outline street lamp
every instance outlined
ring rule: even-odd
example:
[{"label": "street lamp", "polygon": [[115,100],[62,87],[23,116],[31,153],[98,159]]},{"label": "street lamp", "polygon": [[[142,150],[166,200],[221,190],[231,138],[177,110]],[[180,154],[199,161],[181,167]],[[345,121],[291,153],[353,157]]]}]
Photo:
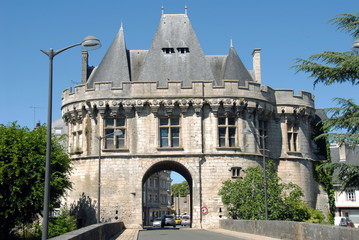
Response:
[{"label": "street lamp", "polygon": [[[250,130],[250,129],[247,128],[243,130],[244,135],[245,134],[254,134],[260,138],[261,139],[262,151],[262,156],[264,175],[264,192],[265,210],[265,220],[268,220],[268,207],[267,188],[267,184],[266,167],[266,163],[265,148],[264,150],[265,144],[265,138],[267,137],[264,133],[264,131],[262,131],[262,134],[259,134]],[[257,139],[256,140],[257,142]]]},{"label": "street lamp", "polygon": [[359,50],[359,39],[357,39],[357,40],[353,42],[352,47],[354,50]]},{"label": "street lamp", "polygon": [[90,50],[99,48],[101,45],[100,40],[93,36],[87,36],[82,42],[75,44],[59,50],[55,51],[51,48],[47,51],[41,49],[39,50],[49,57],[49,77],[48,100],[48,108],[47,129],[47,133],[46,156],[46,161],[45,180],[44,195],[43,218],[42,240],[46,240],[48,236],[48,228],[49,212],[50,190],[50,174],[51,168],[50,164],[51,152],[51,139],[52,117],[52,94],[53,72],[53,58],[58,54],[68,49],[81,45],[85,48]]},{"label": "street lamp", "polygon": [[97,223],[100,223],[100,206],[101,188],[101,150],[102,152],[101,148],[102,144],[101,143],[102,139],[104,139],[111,135],[117,136],[121,134],[121,130],[114,130],[114,132],[107,134],[103,136],[97,136],[96,138],[98,139],[99,143],[98,150],[99,148],[98,159],[98,206],[97,219]]}]

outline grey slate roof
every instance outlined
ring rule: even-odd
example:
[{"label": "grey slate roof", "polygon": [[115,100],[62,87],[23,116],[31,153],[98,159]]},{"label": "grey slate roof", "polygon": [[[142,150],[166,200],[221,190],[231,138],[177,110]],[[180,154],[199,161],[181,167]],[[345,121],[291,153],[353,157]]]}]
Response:
[{"label": "grey slate roof", "polygon": [[168,81],[182,81],[182,86],[191,86],[191,80],[210,80],[215,82],[215,85],[222,85],[223,79],[234,80],[239,80],[241,85],[245,85],[245,81],[253,81],[252,74],[247,70],[233,47],[231,46],[228,55],[205,56],[198,40],[187,15],[185,14],[163,14],[149,50],[126,50],[123,30],[122,26],[99,66],[92,73],[87,82],[87,88],[93,88],[94,82],[113,82],[113,87],[120,87],[123,81],[157,81],[159,86],[166,86]]},{"label": "grey slate roof", "polygon": [[88,83],[88,87],[92,88],[94,82],[104,82],[113,81],[113,87],[119,87],[123,81],[130,81],[130,76],[129,69],[127,52],[125,44],[124,37],[123,28],[121,27],[116,37],[112,43],[105,56],[96,70],[89,79]]},{"label": "grey slate roof", "polygon": [[244,86],[246,81],[253,81],[253,80],[247,69],[245,67],[235,50],[231,45],[228,56],[226,59],[225,67],[224,72],[223,79],[228,80],[238,80],[240,81],[239,85]]}]

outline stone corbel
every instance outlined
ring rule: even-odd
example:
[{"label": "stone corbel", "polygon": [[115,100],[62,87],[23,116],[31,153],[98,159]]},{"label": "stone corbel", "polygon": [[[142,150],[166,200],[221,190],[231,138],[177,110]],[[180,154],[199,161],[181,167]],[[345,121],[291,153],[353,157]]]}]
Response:
[{"label": "stone corbel", "polygon": [[138,101],[134,101],[134,107],[136,111],[139,115],[140,117],[140,115],[143,110],[144,103],[143,100],[136,100]]},{"label": "stone corbel", "polygon": [[167,115],[172,115],[172,114],[174,107],[174,101],[169,99],[164,101],[163,100],[165,110]]},{"label": "stone corbel", "polygon": [[225,115],[228,116],[235,114],[235,112],[233,112],[233,105],[234,107],[233,101],[230,100],[230,99],[226,99],[222,101],[224,110],[225,111]]},{"label": "stone corbel", "polygon": [[192,106],[194,109],[197,116],[200,116],[202,108],[202,100],[200,99],[194,99],[196,100],[191,100]]},{"label": "stone corbel", "polygon": [[180,110],[181,114],[185,117],[187,113],[188,109],[188,107],[187,100],[183,99],[181,100],[176,101],[177,106],[181,109]]},{"label": "stone corbel", "polygon": [[160,106],[160,102],[156,99],[154,100],[153,100],[149,102],[150,108],[153,114],[156,116],[158,115],[158,113]]}]

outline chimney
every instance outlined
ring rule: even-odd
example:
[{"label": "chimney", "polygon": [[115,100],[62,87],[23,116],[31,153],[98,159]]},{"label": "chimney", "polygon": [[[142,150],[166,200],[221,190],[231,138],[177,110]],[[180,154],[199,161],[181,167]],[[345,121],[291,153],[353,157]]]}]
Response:
[{"label": "chimney", "polygon": [[347,149],[345,144],[341,144],[343,145],[339,145],[339,161],[346,161],[347,156],[346,155],[347,151],[345,150]]},{"label": "chimney", "polygon": [[86,84],[88,77],[88,51],[86,50],[82,50],[82,84]]},{"label": "chimney", "polygon": [[252,53],[253,61],[253,68],[255,76],[255,81],[259,83],[261,83],[261,72],[260,59],[260,55],[261,49],[259,48],[255,48]]}]

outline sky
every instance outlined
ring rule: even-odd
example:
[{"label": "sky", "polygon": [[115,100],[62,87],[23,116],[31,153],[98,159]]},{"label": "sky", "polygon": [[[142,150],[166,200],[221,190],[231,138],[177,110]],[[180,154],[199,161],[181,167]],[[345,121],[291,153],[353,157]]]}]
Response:
[{"label": "sky", "polygon": [[[183,14],[187,5],[189,18],[205,54],[210,55],[223,55],[228,54],[231,41],[238,54],[247,68],[252,69],[252,52],[254,48],[261,48],[261,61],[262,83],[273,88],[293,89],[296,94],[300,90],[312,92],[315,96],[316,108],[326,108],[334,106],[332,99],[336,97],[353,98],[358,102],[359,96],[357,88],[349,84],[336,84],[332,86],[313,85],[313,79],[308,78],[308,74],[298,73],[290,67],[295,64],[295,58],[307,58],[311,55],[325,51],[349,51],[354,40],[349,34],[340,31],[327,21],[342,13],[357,13],[359,5],[357,0],[303,0],[299,1],[277,0],[206,0],[121,0],[85,0],[64,0],[60,1],[48,0],[0,0],[0,110],[0,124],[9,124],[15,121],[21,126],[32,128],[36,122],[47,123],[48,97],[49,59],[40,49],[48,51],[52,47],[55,51],[80,42],[88,35],[94,35],[101,40],[102,45],[100,49],[89,52],[89,65],[98,66],[122,24],[124,30],[126,45],[129,50],[145,50],[149,48],[160,20],[162,5],[166,14]],[[76,47],[61,53],[54,58],[53,93],[53,121],[61,117],[61,94],[64,90],[81,83],[81,47]],[[184,180],[176,177],[175,182]]]}]

